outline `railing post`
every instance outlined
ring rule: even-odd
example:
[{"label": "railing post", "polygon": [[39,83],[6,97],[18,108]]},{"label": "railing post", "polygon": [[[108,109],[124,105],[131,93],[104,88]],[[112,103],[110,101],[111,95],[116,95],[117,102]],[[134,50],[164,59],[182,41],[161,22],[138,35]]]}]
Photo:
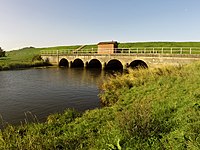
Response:
[{"label": "railing post", "polygon": [[137,47],[137,55],[139,53],[139,49]]},{"label": "railing post", "polygon": [[181,47],[180,50],[180,54],[184,53],[181,51],[183,51]]},{"label": "railing post", "polygon": [[173,48],[171,48],[171,54],[173,54]]},{"label": "railing post", "polygon": [[59,50],[57,50],[57,63],[59,66]]},{"label": "railing post", "polygon": [[153,49],[153,55],[154,53],[154,47]]},{"label": "railing post", "polygon": [[192,48],[190,48],[190,54],[192,54]]},{"label": "railing post", "polygon": [[163,46],[162,49],[161,53],[163,54],[164,52]]},{"label": "railing post", "polygon": [[130,47],[129,49],[129,57],[130,55]]}]

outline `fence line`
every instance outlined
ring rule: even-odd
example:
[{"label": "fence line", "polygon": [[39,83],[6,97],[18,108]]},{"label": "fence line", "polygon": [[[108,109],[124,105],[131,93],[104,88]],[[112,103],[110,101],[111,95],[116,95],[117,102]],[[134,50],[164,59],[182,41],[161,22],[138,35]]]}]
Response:
[{"label": "fence line", "polygon": [[103,49],[103,50],[98,52],[98,49],[90,48],[92,49],[84,49],[84,48],[78,51],[74,51],[74,49],[62,50],[43,50],[41,51],[41,55],[78,55],[91,54],[89,55],[95,54],[93,55],[110,54],[114,54],[118,55],[123,54],[144,54],[190,54],[188,55],[196,54],[200,54],[200,47],[135,47],[133,48],[126,48],[108,49]]}]

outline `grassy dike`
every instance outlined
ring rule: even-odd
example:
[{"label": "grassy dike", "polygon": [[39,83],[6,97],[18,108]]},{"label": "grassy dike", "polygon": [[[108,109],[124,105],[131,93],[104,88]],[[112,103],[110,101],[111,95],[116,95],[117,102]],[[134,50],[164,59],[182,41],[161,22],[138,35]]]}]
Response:
[{"label": "grassy dike", "polygon": [[0,57],[0,70],[11,70],[24,68],[28,68],[36,66],[42,66],[47,65],[46,63],[39,59],[39,55],[40,51],[38,49],[32,48],[23,48],[23,49],[7,52],[6,53],[6,57]]},{"label": "grassy dike", "polygon": [[100,96],[101,100],[105,107],[99,109],[89,110],[82,114],[72,110],[67,110],[62,114],[53,114],[48,117],[46,122],[42,123],[29,123],[18,126],[7,126],[4,130],[0,131],[0,149],[77,149],[117,150],[126,149],[173,149],[189,149],[193,150],[200,149],[200,92],[199,88],[200,82],[200,63],[196,63],[185,66],[177,67],[166,67],[143,70],[130,70],[127,74],[114,76],[108,79],[100,87],[101,91]]},{"label": "grassy dike", "polygon": [[58,50],[75,49],[79,47],[80,46],[60,46],[58,47],[40,48],[29,47],[17,50],[13,50],[13,51],[6,52],[6,57],[0,57],[0,71],[4,70],[8,70],[21,69],[35,67],[47,66],[51,65],[41,60],[40,55],[40,51],[43,50]]}]

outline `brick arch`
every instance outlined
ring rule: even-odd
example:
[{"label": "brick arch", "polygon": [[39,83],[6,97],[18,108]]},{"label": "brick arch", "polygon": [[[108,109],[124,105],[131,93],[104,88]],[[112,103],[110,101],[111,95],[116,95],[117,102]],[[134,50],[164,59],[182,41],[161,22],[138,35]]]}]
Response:
[{"label": "brick arch", "polygon": [[76,68],[83,68],[84,66],[84,61],[82,59],[78,58],[76,59],[72,62],[71,67]]},{"label": "brick arch", "polygon": [[102,68],[102,65],[100,60],[96,59],[92,59],[88,61],[87,68]]},{"label": "brick arch", "polygon": [[148,67],[147,63],[142,60],[134,60],[127,66],[134,69],[143,68],[148,68]]},{"label": "brick arch", "polygon": [[120,60],[116,59],[112,59],[106,63],[105,69],[109,69],[108,70],[110,69],[115,70],[122,70],[123,68],[122,62]]},{"label": "brick arch", "polygon": [[67,59],[63,58],[59,61],[59,67],[69,67],[69,61]]}]

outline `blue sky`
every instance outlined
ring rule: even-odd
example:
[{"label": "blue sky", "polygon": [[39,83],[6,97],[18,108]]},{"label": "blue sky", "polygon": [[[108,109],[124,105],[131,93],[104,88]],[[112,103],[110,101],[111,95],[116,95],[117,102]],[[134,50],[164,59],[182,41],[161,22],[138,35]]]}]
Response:
[{"label": "blue sky", "polygon": [[71,45],[94,44],[103,41],[117,40],[119,42],[160,41],[200,41],[200,0],[121,0],[0,0],[0,47],[6,50],[19,49],[27,46],[42,47],[46,47],[64,45]]}]

